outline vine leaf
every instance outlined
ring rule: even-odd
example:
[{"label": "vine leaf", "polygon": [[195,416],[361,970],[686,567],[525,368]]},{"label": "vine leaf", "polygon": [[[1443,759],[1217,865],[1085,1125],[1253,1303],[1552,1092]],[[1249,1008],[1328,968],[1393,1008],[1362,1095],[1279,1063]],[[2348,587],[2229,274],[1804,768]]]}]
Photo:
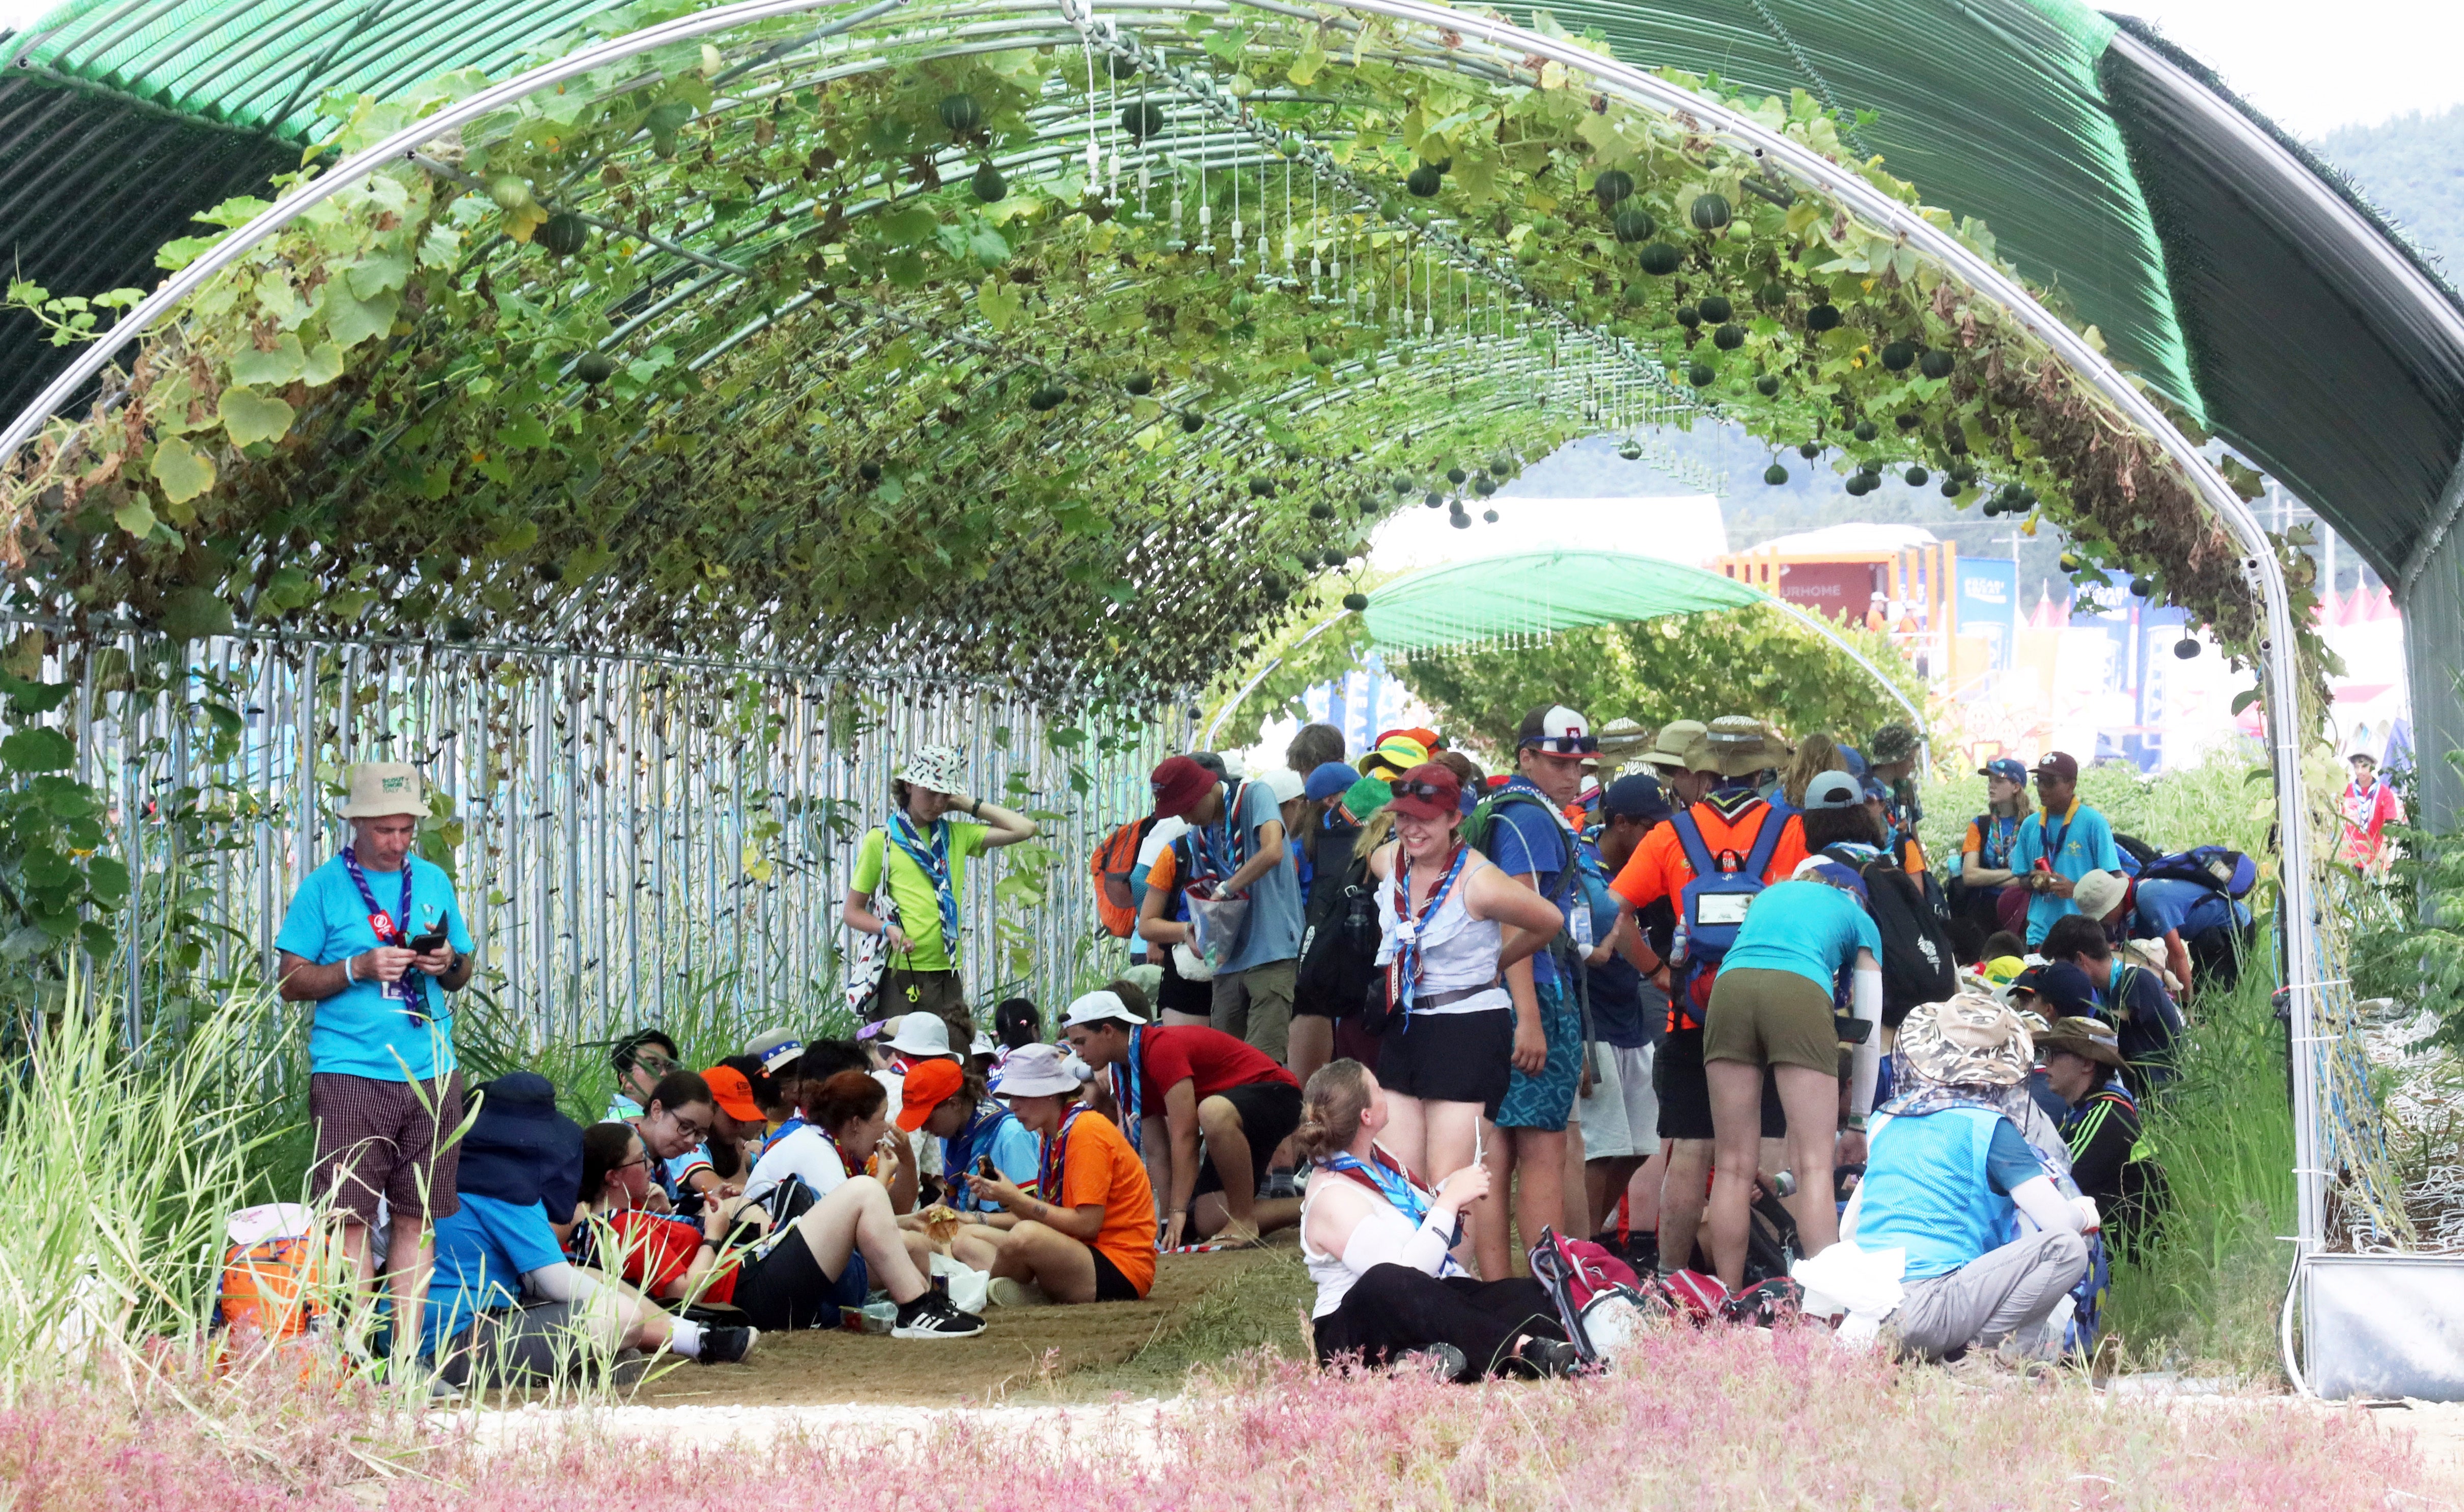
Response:
[{"label": "vine leaf", "polygon": [[0,761],[11,771],[33,773],[67,770],[75,761],[75,750],[69,739],[56,730],[46,727],[34,727],[18,731],[0,741]]},{"label": "vine leaf", "polygon": [[321,341],[307,351],[299,378],[310,387],[319,387],[332,383],[343,371],[344,360],[341,348],[333,341]]},{"label": "vine leaf", "polygon": [[333,280],[324,287],[324,311],[327,332],[332,341],[345,350],[389,329],[399,308],[400,295],[389,291],[364,300],[349,291],[344,280]]},{"label": "vine leaf", "polygon": [[288,402],[260,395],[243,386],[224,390],[216,409],[233,445],[244,447],[258,440],[275,441],[287,433],[295,414]]},{"label": "vine leaf", "polygon": [[[231,632],[234,627],[234,618],[229,605],[213,593],[202,587],[187,587],[174,593],[166,600],[162,618],[162,627],[167,635],[179,640],[195,640]],[[0,759],[6,759],[6,742],[0,742]]]},{"label": "vine leaf", "polygon": [[214,486],[216,474],[212,459],[181,437],[169,435],[158,445],[149,463],[151,472],[170,503],[184,503],[204,494]]},{"label": "vine leaf", "polygon": [[231,377],[236,383],[259,386],[278,387],[299,379],[305,365],[306,356],[298,336],[286,333],[278,338],[274,349],[244,348],[231,361]]},{"label": "vine leaf", "polygon": [[143,539],[151,534],[157,523],[155,515],[145,496],[141,493],[133,493],[114,511],[114,521],[131,536]]}]

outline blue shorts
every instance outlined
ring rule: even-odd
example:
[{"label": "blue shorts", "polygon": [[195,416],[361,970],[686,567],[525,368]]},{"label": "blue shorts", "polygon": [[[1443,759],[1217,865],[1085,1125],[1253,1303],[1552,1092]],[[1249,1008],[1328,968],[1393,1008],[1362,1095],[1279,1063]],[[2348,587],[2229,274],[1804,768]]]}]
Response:
[{"label": "blue shorts", "polygon": [[1561,1131],[1567,1127],[1575,1105],[1583,1048],[1580,1012],[1561,983],[1534,984],[1538,1007],[1548,1047],[1546,1063],[1535,1077],[1516,1068],[1495,1120],[1499,1127]]}]

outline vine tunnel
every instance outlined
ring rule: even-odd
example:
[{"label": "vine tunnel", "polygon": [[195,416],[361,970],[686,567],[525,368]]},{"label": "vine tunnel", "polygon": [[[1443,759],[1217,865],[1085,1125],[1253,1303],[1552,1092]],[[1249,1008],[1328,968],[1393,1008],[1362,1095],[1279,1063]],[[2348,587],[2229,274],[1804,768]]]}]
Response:
[{"label": "vine tunnel", "polygon": [[[1859,478],[1913,468],[1965,504],[2052,518],[2075,538],[2083,576],[2125,575],[2195,613],[2263,673],[2283,848],[2287,970],[2298,1036],[2312,1043],[2330,971],[2315,930],[2302,771],[2324,686],[2283,559],[2199,446],[2213,424],[2388,559],[2438,550],[2464,363],[2453,297],[2412,261],[2379,251],[2410,321],[2365,310],[2365,357],[2402,372],[2386,443],[2356,462],[2317,424],[2275,428],[2148,198],[2147,131],[2079,118],[2051,144],[1978,116],[1972,94],[1899,140],[1960,189],[1955,212],[1870,148],[1887,123],[1840,103],[1850,44],[1792,5],[1767,88],[1723,81],[1705,19],[1607,4],[1513,22],[1406,0],[1321,8],[1200,0],[1126,6],[756,1],[503,16],[442,48],[402,30],[441,11],[312,11],[285,34],[246,5],[209,15],[212,47],[171,48],[180,25],[151,4],[75,4],[11,45],[17,65],[289,154],[259,197],[189,205],[210,227],[150,250],[170,275],[115,326],[114,304],[20,298],[15,349],[59,332],[1,441],[14,592],[63,628],[136,624],[180,639],[278,625],[358,638],[731,654],[1003,681],[1044,700],[1154,708],[1233,673],[1314,594],[1342,592],[1375,521],[1405,507],[1472,511],[1519,468],[1571,436],[1636,427],[1736,425],[1771,445],[1774,466]],[[2010,3],[1997,68],[2047,96],[2101,78],[2117,101],[2178,61],[2083,11]],[[2302,1236],[2321,1243],[2328,1166],[2360,1162],[2303,1113]],[[2364,492],[2392,476],[2421,504],[2412,536],[2368,535]],[[2085,228],[2103,251],[2064,268],[2049,245]],[[2007,254],[1981,206],[2006,208],[2030,250]],[[2319,235],[2385,235],[2352,208]]]}]

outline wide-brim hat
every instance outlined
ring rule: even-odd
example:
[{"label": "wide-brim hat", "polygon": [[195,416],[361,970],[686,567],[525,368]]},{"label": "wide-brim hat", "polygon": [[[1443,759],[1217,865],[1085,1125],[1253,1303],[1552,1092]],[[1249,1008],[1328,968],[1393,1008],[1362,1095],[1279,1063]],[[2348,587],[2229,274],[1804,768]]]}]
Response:
[{"label": "wide-brim hat", "polygon": [[1704,739],[1713,765],[1707,768],[1696,766],[1693,770],[1714,770],[1726,778],[1749,777],[1774,765],[1784,755],[1760,720],[1749,716],[1733,715],[1720,717],[1711,722]]},{"label": "wide-brim hat", "polygon": [[1687,757],[1692,749],[1707,733],[1707,727],[1699,720],[1680,719],[1661,726],[1650,749],[1640,753],[1637,759],[1663,770],[1688,771]]},{"label": "wide-brim hat", "polygon": [[552,1221],[564,1222],[579,1196],[583,1146],[582,1127],[557,1109],[555,1089],[545,1077],[534,1072],[513,1072],[471,1089],[476,1110],[459,1144],[456,1190],[516,1205],[543,1204]]},{"label": "wide-brim hat", "polygon": [[965,789],[965,761],[957,747],[947,745],[933,745],[920,748],[912,755],[899,774],[900,779],[910,785],[948,796],[960,795]]},{"label": "wide-brim hat", "polygon": [[2034,1064],[2034,1048],[2028,1029],[2013,1010],[1983,993],[1963,993],[1947,1000],[1917,1005],[1901,1026],[1894,1047],[1915,1073],[1941,1085],[2010,1086],[2023,1082]]},{"label": "wide-brim hat", "polygon": [[1001,1097],[1037,1096],[1075,1096],[1082,1086],[1078,1079],[1067,1069],[1057,1047],[1040,1042],[1014,1048],[996,1075],[990,1090]]},{"label": "wide-brim hat", "polygon": [[2049,1030],[2035,1039],[2035,1047],[2040,1055],[2064,1051],[2114,1069],[2122,1069],[2125,1063],[2118,1045],[2118,1036],[2113,1027],[2095,1018],[2072,1015],[2062,1017],[2053,1022]]},{"label": "wide-brim hat", "polygon": [[948,1024],[935,1013],[915,1010],[902,1017],[895,1034],[887,1048],[903,1055],[919,1058],[939,1058],[953,1055]]},{"label": "wide-brim hat", "polygon": [[2101,922],[2123,901],[2128,889],[2127,880],[2121,873],[2100,870],[2087,871],[2075,881],[2072,901],[2081,914]]},{"label": "wide-brim hat", "polygon": [[418,770],[405,762],[363,762],[350,768],[347,797],[339,813],[345,819],[408,816],[423,819],[430,815]]}]

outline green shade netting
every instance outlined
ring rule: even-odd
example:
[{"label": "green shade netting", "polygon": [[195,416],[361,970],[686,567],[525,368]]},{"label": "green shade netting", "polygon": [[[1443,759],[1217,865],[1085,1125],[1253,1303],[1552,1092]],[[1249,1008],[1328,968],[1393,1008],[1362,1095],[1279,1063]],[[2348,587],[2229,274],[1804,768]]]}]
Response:
[{"label": "green shade netting", "polygon": [[1485,558],[1420,572],[1394,581],[1373,593],[1363,618],[1377,646],[1388,651],[1427,651],[1588,626],[1731,609],[1763,602],[1768,596],[1745,583],[1698,568],[1632,554],[1559,549]]}]

